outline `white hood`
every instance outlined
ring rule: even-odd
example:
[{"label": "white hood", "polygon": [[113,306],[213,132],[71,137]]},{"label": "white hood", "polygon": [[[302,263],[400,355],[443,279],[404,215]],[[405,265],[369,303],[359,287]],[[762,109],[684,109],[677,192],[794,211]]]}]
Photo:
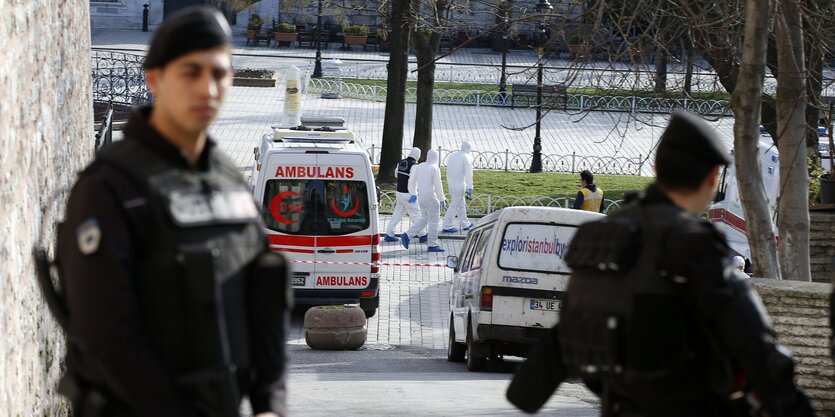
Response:
[{"label": "white hood", "polygon": [[416,161],[420,159],[421,153],[422,153],[420,148],[414,147],[409,151],[408,157],[410,157],[416,160]]},{"label": "white hood", "polygon": [[427,153],[427,158],[425,162],[415,166],[409,179],[409,190],[410,194],[417,194],[420,200],[429,199],[436,199],[440,201],[445,200],[438,161],[439,157],[438,151],[434,149],[430,149]]}]

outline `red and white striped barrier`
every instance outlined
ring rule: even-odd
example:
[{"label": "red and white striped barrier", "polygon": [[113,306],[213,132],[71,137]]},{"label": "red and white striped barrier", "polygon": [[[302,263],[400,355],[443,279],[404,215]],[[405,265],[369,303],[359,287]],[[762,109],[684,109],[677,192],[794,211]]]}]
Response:
[{"label": "red and white striped barrier", "polygon": [[321,261],[299,260],[292,260],[290,262],[308,264],[323,264],[346,265],[354,265],[377,266],[388,266],[411,267],[446,267],[446,264],[438,263],[397,263],[375,262],[355,262],[333,261]]}]

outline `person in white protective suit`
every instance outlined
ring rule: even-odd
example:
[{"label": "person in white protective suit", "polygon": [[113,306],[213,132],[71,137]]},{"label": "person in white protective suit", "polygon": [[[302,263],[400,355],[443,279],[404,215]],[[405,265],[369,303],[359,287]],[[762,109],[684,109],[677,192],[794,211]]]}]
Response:
[{"label": "person in white protective suit", "polygon": [[[409,181],[413,169],[421,155],[421,151],[418,147],[413,147],[406,158],[398,162],[395,171],[397,183],[396,188],[396,204],[386,229],[386,234],[383,241],[399,241],[394,232],[395,227],[400,223],[405,212],[414,224],[420,217],[419,205],[415,202],[410,202]],[[427,238],[425,235],[420,237],[420,242],[426,242]]]},{"label": "person in white protective suit", "polygon": [[448,158],[447,173],[448,190],[451,196],[450,204],[445,216],[443,224],[443,232],[448,233],[455,233],[460,230],[452,225],[457,216],[461,230],[467,230],[471,228],[473,224],[467,219],[465,194],[471,198],[473,191],[473,158],[471,154],[471,144],[466,140],[462,142],[461,149],[452,153]]},{"label": "person in white protective suit", "polygon": [[405,233],[401,234],[401,244],[408,249],[410,242],[410,238],[426,226],[428,238],[427,243],[429,252],[444,252],[443,248],[438,245],[438,231],[440,220],[440,208],[446,208],[446,201],[442,184],[440,170],[438,165],[439,157],[437,150],[430,149],[427,154],[426,162],[420,164],[413,168],[409,181],[410,201],[419,203],[421,216]]}]

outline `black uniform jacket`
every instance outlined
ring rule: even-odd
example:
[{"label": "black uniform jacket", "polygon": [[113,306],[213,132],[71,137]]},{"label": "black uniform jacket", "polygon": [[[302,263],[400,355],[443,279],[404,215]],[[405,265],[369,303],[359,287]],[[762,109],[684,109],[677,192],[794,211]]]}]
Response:
[{"label": "black uniform jacket", "polygon": [[[138,243],[132,235],[124,209],[131,201],[121,201],[125,191],[116,189],[130,182],[120,170],[106,164],[95,164],[81,175],[70,196],[62,237],[58,243],[58,261],[70,317],[69,341],[80,353],[84,374],[91,375],[134,414],[140,416],[186,416],[196,414],[175,386],[173,372],[164,365],[150,343],[138,311],[137,295],[135,288]],[[241,395],[249,395],[255,413],[270,411],[285,414],[286,390],[285,325],[279,316],[268,322],[250,324],[266,332],[281,333],[271,338],[254,335],[253,340],[260,344],[255,353],[249,340],[230,342],[231,348],[247,348],[248,352],[232,352],[232,357],[262,357],[261,363],[269,363],[271,369],[260,372],[258,379],[250,378],[247,369],[238,369],[238,379]],[[165,139],[147,123],[151,108],[145,108],[133,113],[125,129],[125,140],[138,141],[175,168],[186,170],[208,170],[211,159],[210,153],[219,152],[215,143],[209,140],[197,164],[191,167],[180,150]],[[230,329],[229,338],[247,338],[247,330]],[[259,363],[250,363],[246,366],[258,367]],[[244,310],[244,305],[230,307]]]}]

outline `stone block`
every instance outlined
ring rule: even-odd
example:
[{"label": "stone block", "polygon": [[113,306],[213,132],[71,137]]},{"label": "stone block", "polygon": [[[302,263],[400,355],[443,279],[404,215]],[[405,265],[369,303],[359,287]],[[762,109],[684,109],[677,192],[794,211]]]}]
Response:
[{"label": "stone block", "polygon": [[308,346],[314,349],[325,350],[357,350],[365,344],[367,335],[366,325],[367,321],[363,310],[357,306],[322,306],[310,308],[304,316],[305,340]]}]

